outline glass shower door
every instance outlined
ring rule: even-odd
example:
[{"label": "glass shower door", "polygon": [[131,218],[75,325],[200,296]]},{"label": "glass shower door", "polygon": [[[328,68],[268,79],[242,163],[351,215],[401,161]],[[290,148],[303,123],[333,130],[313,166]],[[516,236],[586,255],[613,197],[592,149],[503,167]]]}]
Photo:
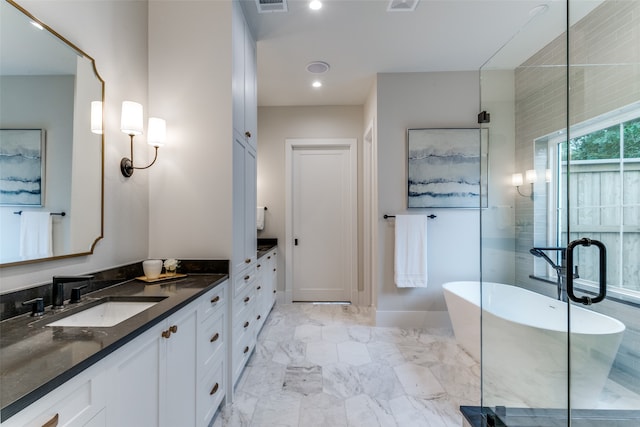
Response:
[{"label": "glass shower door", "polygon": [[[570,303],[569,320],[570,406],[571,426],[640,426],[640,325],[637,320],[640,316],[640,29],[640,2],[632,0],[608,0],[600,3],[568,28],[568,112],[568,135],[562,145],[558,173],[561,177],[558,193],[566,207],[558,213],[565,218],[566,226],[557,229],[562,244],[567,246],[567,280]],[[585,0],[568,0],[569,16],[576,10],[578,14]]]}]

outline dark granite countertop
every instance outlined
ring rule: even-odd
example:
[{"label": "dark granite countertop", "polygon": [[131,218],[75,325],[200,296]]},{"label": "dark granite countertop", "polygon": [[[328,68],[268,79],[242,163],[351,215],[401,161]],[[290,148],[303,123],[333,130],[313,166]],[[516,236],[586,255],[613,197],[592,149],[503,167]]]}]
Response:
[{"label": "dark granite countertop", "polygon": [[[153,284],[149,284],[135,279],[87,294],[79,304],[67,304],[63,310],[54,312],[48,306],[44,316],[35,319],[26,313],[0,322],[0,388],[1,422],[5,420],[139,335],[227,279],[228,274],[189,274],[189,276]],[[147,297],[152,300],[161,297],[166,297],[150,308],[112,327],[105,328],[79,327],[48,327],[47,324],[74,313],[104,297]]]},{"label": "dark granite countertop", "polygon": [[274,248],[277,247],[277,238],[258,238],[257,247],[257,259],[259,259],[265,255]]}]

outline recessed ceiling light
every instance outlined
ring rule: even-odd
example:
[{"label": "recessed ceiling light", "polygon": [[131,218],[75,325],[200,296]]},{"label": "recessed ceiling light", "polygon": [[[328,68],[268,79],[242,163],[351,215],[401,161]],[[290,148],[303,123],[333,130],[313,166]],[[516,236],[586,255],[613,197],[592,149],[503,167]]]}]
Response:
[{"label": "recessed ceiling light", "polygon": [[319,81],[314,81],[312,84],[312,85],[314,88],[318,88],[322,87],[322,83]]},{"label": "recessed ceiling light", "polygon": [[309,8],[313,10],[318,10],[322,8],[322,4],[321,1],[317,0],[312,0],[309,4]]},{"label": "recessed ceiling light", "polygon": [[330,69],[330,65],[327,63],[323,61],[315,61],[308,63],[306,68],[308,72],[309,72],[313,74],[321,74],[326,72]]}]

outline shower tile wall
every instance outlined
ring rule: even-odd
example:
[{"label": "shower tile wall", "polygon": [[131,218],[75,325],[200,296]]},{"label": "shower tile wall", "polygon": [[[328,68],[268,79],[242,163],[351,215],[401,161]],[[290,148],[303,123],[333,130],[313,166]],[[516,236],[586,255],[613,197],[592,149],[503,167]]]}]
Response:
[{"label": "shower tile wall", "polygon": [[[640,43],[640,1],[614,1],[610,0],[603,3],[586,17],[571,28],[570,32],[571,94],[569,110],[571,115],[571,123],[577,123],[640,100],[640,86],[637,81],[640,51],[637,47]],[[566,46],[565,35],[561,35],[515,70],[516,92],[516,154],[515,171],[523,171],[534,167],[534,150],[533,143],[535,139],[566,127],[566,102],[565,98],[566,72]],[[535,261],[528,251],[534,244],[545,241],[546,207],[544,202],[536,200],[535,209],[530,199],[516,195],[516,282],[553,296],[554,287],[530,279]],[[612,373],[612,378],[621,383],[638,391],[640,374],[640,325],[638,308],[610,301],[606,301],[592,308],[623,321],[627,327],[622,345]],[[577,64],[631,64],[615,66],[615,75],[610,67],[585,67]],[[536,271],[543,271],[544,265],[536,266]],[[545,191],[537,186],[535,191]]]}]

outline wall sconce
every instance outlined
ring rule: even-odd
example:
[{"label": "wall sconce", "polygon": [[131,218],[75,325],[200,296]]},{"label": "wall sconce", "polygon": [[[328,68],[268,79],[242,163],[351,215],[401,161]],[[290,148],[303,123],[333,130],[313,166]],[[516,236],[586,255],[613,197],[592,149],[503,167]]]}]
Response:
[{"label": "wall sconce", "polygon": [[516,187],[518,194],[524,197],[529,197],[532,201],[534,198],[534,191],[533,186],[537,179],[537,173],[534,169],[525,171],[525,181],[531,185],[531,190],[529,195],[521,194],[520,187],[523,183],[523,175],[520,173],[516,173],[512,174],[512,185]]},{"label": "wall sconce", "polygon": [[129,101],[124,101],[122,105],[121,126],[121,131],[130,136],[130,158],[123,157],[120,164],[121,173],[126,177],[131,177],[135,169],[146,169],[152,166],[157,159],[158,153],[158,147],[163,146],[166,138],[166,124],[165,120],[153,117],[149,118],[147,143],[155,148],[155,153],[153,161],[146,166],[142,167],[134,166],[133,154],[134,156],[133,144],[134,136],[139,135],[143,133],[143,108],[141,104]]}]

